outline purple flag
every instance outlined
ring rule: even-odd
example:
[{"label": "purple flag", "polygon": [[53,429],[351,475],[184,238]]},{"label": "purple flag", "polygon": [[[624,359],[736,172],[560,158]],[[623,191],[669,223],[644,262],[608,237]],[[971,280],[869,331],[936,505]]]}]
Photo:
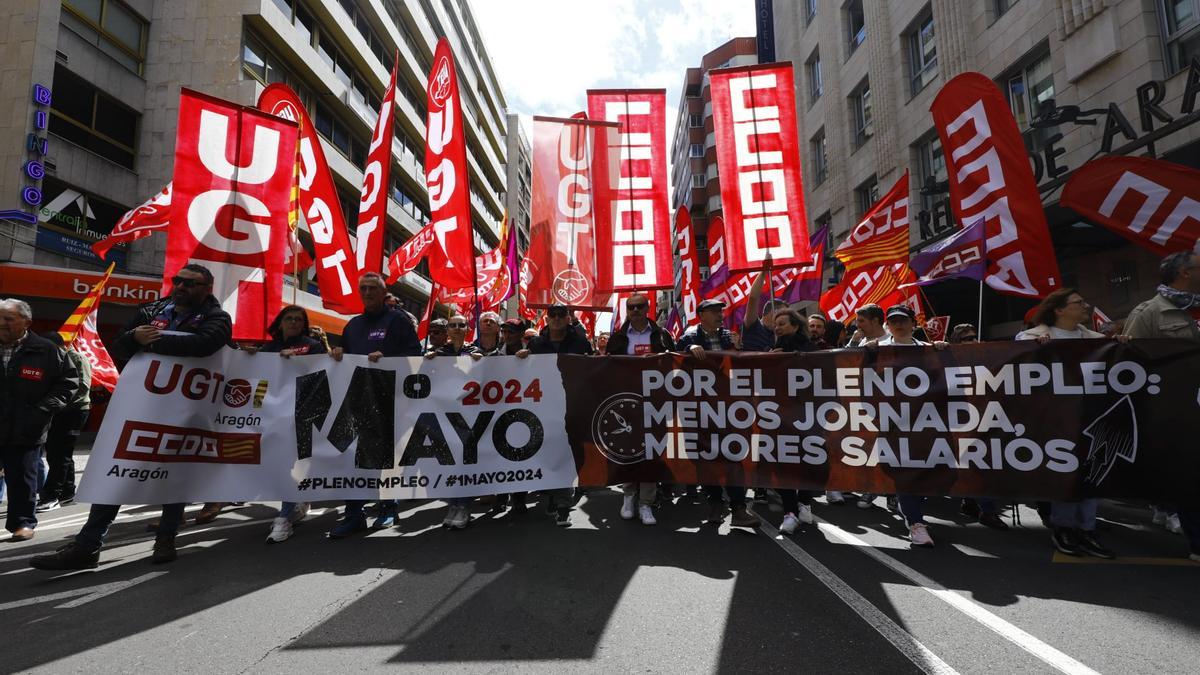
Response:
[{"label": "purple flag", "polygon": [[968,278],[981,281],[986,273],[987,266],[984,221],[979,219],[943,241],[938,242],[911,257],[909,266],[919,279],[915,282],[900,286],[926,285],[952,278]]},{"label": "purple flag", "polygon": [[501,302],[505,301],[512,297],[515,293],[519,284],[520,276],[518,246],[518,237],[513,225],[510,222],[506,233],[507,241],[505,260],[505,267],[507,268],[509,276],[509,287]]}]

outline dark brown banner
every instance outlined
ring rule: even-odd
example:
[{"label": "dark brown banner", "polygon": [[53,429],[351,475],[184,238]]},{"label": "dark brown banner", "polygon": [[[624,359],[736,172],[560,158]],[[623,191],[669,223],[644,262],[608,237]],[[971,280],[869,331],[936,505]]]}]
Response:
[{"label": "dark brown banner", "polygon": [[668,355],[649,357],[559,357],[567,399],[566,425],[582,485],[608,485],[629,480],[918,494],[1057,499],[1094,495],[1193,501],[1200,489],[1200,347],[1180,341],[1148,340],[1122,345],[1110,341],[1081,340],[1049,343],[1018,342],[955,346],[945,350],[908,347],[832,351],[793,355],[711,353],[706,360]]}]

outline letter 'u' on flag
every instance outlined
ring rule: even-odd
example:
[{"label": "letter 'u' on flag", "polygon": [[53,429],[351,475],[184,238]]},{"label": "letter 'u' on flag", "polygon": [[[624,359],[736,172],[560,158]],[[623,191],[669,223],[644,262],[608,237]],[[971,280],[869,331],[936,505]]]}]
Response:
[{"label": "letter 'u' on flag", "polygon": [[118,372],[112,359],[98,335],[96,327],[96,317],[104,289],[113,271],[115,264],[110,264],[102,278],[93,287],[58,331],[65,344],[71,346],[88,360],[92,367],[92,382],[105,388],[110,392],[114,390],[118,377]]}]

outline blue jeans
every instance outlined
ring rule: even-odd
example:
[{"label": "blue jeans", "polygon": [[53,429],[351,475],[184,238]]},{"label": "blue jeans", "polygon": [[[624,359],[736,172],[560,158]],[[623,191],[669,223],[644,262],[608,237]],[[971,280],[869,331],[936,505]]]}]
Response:
[{"label": "blue jeans", "polygon": [[277,515],[278,518],[289,518],[295,510],[298,505],[298,502],[283,502]]},{"label": "blue jeans", "polygon": [[[356,517],[360,518],[364,517],[364,510],[367,500],[346,500],[344,518]],[[381,512],[385,509],[390,509],[394,512],[399,504],[399,500],[379,500],[378,505]]]},{"label": "blue jeans", "polygon": [[475,497],[461,497],[457,498],[449,498],[445,500],[450,506],[466,506],[470,504],[474,501]]},{"label": "blue jeans", "polygon": [[1090,532],[1096,529],[1096,516],[1100,499],[1085,499],[1077,502],[1057,501],[1051,502],[1051,524],[1055,527],[1061,527],[1084,530]]},{"label": "blue jeans", "polygon": [[0,456],[4,471],[4,480],[8,487],[8,502],[6,528],[10,533],[22,528],[36,528],[37,520],[35,513],[39,483],[39,469],[43,466],[41,462],[41,447],[36,445],[0,445]]},{"label": "blue jeans", "polygon": [[[90,509],[88,520],[75,538],[76,543],[90,549],[98,549],[103,545],[108,529],[114,521],[119,512],[120,505],[93,504]],[[182,503],[164,505],[156,532],[157,536],[174,536],[182,520],[186,504]]]}]

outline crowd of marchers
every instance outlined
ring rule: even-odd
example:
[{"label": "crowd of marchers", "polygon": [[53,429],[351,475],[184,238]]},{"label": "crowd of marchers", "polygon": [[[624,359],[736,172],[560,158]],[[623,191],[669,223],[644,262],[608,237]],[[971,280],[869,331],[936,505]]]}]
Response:
[{"label": "crowd of marchers", "polygon": [[[191,263],[177,273],[170,296],[143,306],[111,347],[121,360],[142,352],[184,357],[206,357],[228,346],[286,357],[323,354],[337,362],[346,354],[365,355],[370,361],[397,356],[526,357],[531,354],[644,355],[674,352],[705,360],[710,352],[804,352],[833,349],[873,349],[890,345],[940,350],[981,339],[976,326],[964,323],[953,327],[946,342],[927,340],[911,308],[901,305],[885,308],[870,304],[858,308],[852,326],[815,314],[806,315],[762,293],[765,273],[754,282],[740,331],[727,329],[724,304],[710,300],[698,304],[699,324],[686,330],[677,341],[649,316],[649,298],[636,292],[625,300],[625,319],[619,329],[590,340],[571,310],[561,305],[549,306],[540,332],[518,319],[503,320],[493,311],[479,315],[476,340],[468,341],[471,320],[461,315],[431,321],[425,341],[418,340],[416,318],[399,308],[380,275],[367,273],[357,281],[364,311],[346,324],[338,346],[331,347],[327,335],[311,325],[304,307],[286,306],[269,326],[270,343],[231,344],[231,319],[212,294],[212,275],[205,267]],[[14,299],[0,300],[0,350],[4,380],[0,392],[0,447],[8,502],[6,526],[13,541],[27,541],[35,536],[38,515],[75,499],[74,448],[89,411],[90,371],[87,360],[53,335],[42,337],[29,331],[33,316],[27,303]],[[1088,329],[1092,311],[1083,295],[1068,287],[1050,293],[1027,316],[1027,326],[1015,339],[1032,340],[1178,338],[1200,344],[1200,254],[1180,251],[1161,261],[1161,282],[1154,296],[1139,304],[1111,336]],[[674,499],[707,502],[706,523],[719,524],[728,516],[733,527],[756,527],[761,524],[744,487],[633,483],[622,485],[621,519],[656,525],[655,509]],[[876,508],[880,501],[903,517],[913,547],[934,547],[934,538],[922,509],[927,497],[906,494],[882,495],[780,489],[755,492],[758,499],[771,492],[783,505],[779,531],[789,536],[814,521],[813,505]],[[1070,556],[1115,557],[1097,536],[1097,499],[1036,504],[1055,550]],[[47,571],[96,568],[107,533],[121,507],[95,503],[75,538],[56,552],[31,558],[30,565]],[[336,540],[397,525],[397,501],[378,501],[369,525],[366,501],[349,501],[327,537]],[[1200,511],[1195,504],[1150,504],[1151,521],[1187,538],[1190,559],[1200,562]],[[151,560],[161,564],[176,558],[175,536],[184,519],[185,503],[163,505]],[[996,531],[1008,530],[1002,511],[1016,507],[982,495],[961,501],[963,514]],[[267,542],[285,542],[308,513],[307,503],[283,503],[270,526]],[[542,492],[546,512],[561,526],[569,526],[575,490],[567,488]],[[462,530],[470,524],[475,498],[448,499],[443,527]],[[525,513],[527,493],[490,495],[490,510]],[[225,504],[211,503],[198,511],[197,522],[215,520]]]}]

